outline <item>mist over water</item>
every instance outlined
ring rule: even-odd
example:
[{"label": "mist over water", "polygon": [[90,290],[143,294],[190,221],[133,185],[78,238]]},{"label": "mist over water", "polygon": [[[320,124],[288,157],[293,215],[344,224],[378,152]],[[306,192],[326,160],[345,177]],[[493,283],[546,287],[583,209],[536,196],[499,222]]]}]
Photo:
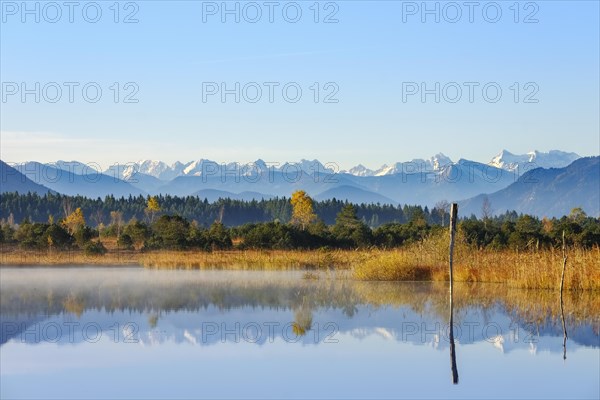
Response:
[{"label": "mist over water", "polygon": [[[169,397],[174,398],[207,397],[272,397],[347,398],[450,397],[497,398],[502,397],[597,398],[600,349],[599,338],[600,302],[591,292],[566,292],[562,315],[557,292],[507,289],[503,284],[455,285],[453,331],[459,382],[455,386],[451,379],[448,287],[441,283],[356,282],[339,274],[321,272],[318,279],[303,279],[303,272],[219,271],[171,271],[124,267],[55,267],[47,268],[0,268],[0,309],[1,393],[3,398]],[[562,317],[569,336],[563,348]]]}]

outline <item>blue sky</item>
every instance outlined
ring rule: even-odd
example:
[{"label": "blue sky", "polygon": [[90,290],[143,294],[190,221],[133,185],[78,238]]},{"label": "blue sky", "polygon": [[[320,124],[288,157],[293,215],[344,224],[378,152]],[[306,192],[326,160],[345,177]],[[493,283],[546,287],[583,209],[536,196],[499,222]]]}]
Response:
[{"label": "blue sky", "polygon": [[[95,8],[82,1],[73,12],[73,23],[69,22],[68,8],[61,6],[61,17],[45,2],[38,3],[40,22],[21,10],[21,2],[2,1],[0,72],[2,84],[0,157],[7,161],[74,159],[97,162],[102,166],[151,158],[169,162],[207,158],[219,161],[280,161],[318,158],[347,168],[359,163],[372,167],[442,152],[454,159],[462,157],[486,162],[503,148],[520,154],[530,150],[560,149],[594,156],[600,152],[599,99],[599,10],[597,1],[562,1],[518,2],[518,17],[513,2],[498,2],[502,14],[494,24],[497,8],[481,1],[473,11],[473,22],[469,22],[469,9],[460,3],[428,2],[427,7],[439,7],[439,23],[433,15],[422,15],[422,2],[366,1],[320,2],[316,24],[314,2],[276,2],[271,24],[265,3],[238,2],[240,22],[234,22],[235,15],[221,15],[222,2],[166,1],[121,2],[116,24],[113,1],[97,2],[102,13],[97,23],[86,22],[95,18]],[[235,102],[234,95],[206,94],[207,88],[233,87],[240,82],[240,103]],[[95,86],[103,91],[95,104],[83,98],[82,87],[93,81],[91,96]],[[439,82],[440,101],[436,104],[434,95],[406,94],[410,88],[433,88]],[[36,92],[35,82],[40,82],[40,103],[35,103],[35,93],[21,98],[22,84]],[[67,82],[75,82],[73,102],[69,102]],[[124,96],[137,90],[135,103],[124,103]],[[255,17],[257,4],[263,14],[256,24],[246,21]],[[60,99],[53,104],[56,84],[63,91]],[[138,23],[122,23],[125,16],[132,13]],[[267,82],[273,82],[273,102],[269,102]],[[287,22],[295,17],[297,7],[303,11],[298,23]],[[474,82],[472,103],[465,82]],[[115,82],[119,83],[119,100],[114,102]],[[297,87],[303,91],[297,102],[292,102]],[[493,102],[498,87],[503,91],[497,102]],[[323,23],[328,14],[338,23]],[[256,85],[263,94],[255,103]],[[453,4],[458,4],[462,15],[458,18]],[[459,86],[463,95],[453,104]],[[324,102],[327,93],[338,102]],[[281,90],[288,83],[287,101]],[[487,84],[487,99],[481,90]],[[316,86],[320,97],[315,103]],[[515,103],[516,86],[520,95]]]}]

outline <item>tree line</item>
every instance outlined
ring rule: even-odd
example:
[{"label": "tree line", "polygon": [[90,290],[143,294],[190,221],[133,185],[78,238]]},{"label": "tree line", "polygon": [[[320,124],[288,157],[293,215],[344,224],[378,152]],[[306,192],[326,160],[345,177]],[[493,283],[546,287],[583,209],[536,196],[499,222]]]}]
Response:
[{"label": "tree line", "polygon": [[[42,195],[34,194],[3,193],[0,197],[0,219],[8,219],[12,213],[13,220],[17,223],[26,219],[32,222],[46,222],[51,215],[56,219],[65,217],[77,208],[81,208],[87,219],[88,226],[96,227],[101,224],[107,225],[111,220],[110,214],[113,210],[121,212],[124,220],[128,221],[133,218],[142,221],[149,222],[146,210],[149,197],[133,196],[117,198],[113,196],[93,199],[81,196],[69,196],[51,193]],[[182,197],[166,195],[155,196],[164,214],[179,215],[190,221],[196,221],[199,225],[207,227],[217,220],[230,227],[251,223],[277,221],[288,224],[292,217],[292,206],[290,198],[280,197],[269,199],[245,201],[226,198],[212,202],[196,196],[186,196]],[[389,222],[407,223],[415,213],[423,214],[430,224],[441,224],[443,217],[448,224],[447,210],[410,205],[397,206],[385,204],[355,204],[358,217],[372,229]],[[314,210],[320,220],[329,225],[334,224],[336,216],[348,202],[340,200],[332,199],[313,203]]]},{"label": "tree line", "polygon": [[[402,216],[402,220],[387,222],[372,228],[365,220],[365,211],[388,210],[383,205],[356,205],[339,201],[314,202],[304,191],[297,191],[291,198],[248,202],[226,199],[211,203],[194,198],[157,197],[120,199],[108,197],[103,201],[57,195],[2,195],[2,217],[0,221],[0,243],[14,244],[27,249],[66,249],[79,248],[90,254],[102,254],[107,251],[102,241],[112,237],[121,249],[146,251],[164,249],[175,250],[198,249],[207,251],[233,248],[250,249],[387,248],[394,248],[423,240],[430,235],[442,234],[447,217],[446,213],[419,207],[390,207]],[[589,217],[580,209],[574,209],[569,216],[550,219],[508,213],[502,216],[477,219],[473,216],[461,219],[458,228],[465,242],[475,248],[536,250],[560,246],[564,230],[570,244],[587,248],[600,245],[600,219]],[[261,218],[229,227],[224,222],[227,210],[261,210],[266,213],[287,211],[286,218]],[[202,222],[171,211],[182,206],[192,215],[207,217],[202,212],[186,209],[200,203],[206,213],[214,217],[210,223]],[[54,210],[59,217],[49,212],[43,221],[31,217],[27,212],[31,204],[42,204],[49,202],[42,210]],[[332,223],[327,223],[324,217],[334,206],[340,205]],[[105,211],[109,216],[94,220],[97,210],[94,205]],[[26,208],[10,208],[11,212],[6,216],[5,202],[13,207],[26,204]],[[21,217],[16,223],[15,211]],[[125,205],[123,210],[117,205]]]}]

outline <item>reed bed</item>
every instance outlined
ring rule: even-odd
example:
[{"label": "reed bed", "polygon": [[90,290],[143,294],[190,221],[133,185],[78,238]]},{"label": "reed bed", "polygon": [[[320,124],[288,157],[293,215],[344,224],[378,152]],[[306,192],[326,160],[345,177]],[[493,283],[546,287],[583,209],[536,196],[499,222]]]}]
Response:
[{"label": "reed bed", "polygon": [[[312,251],[292,250],[238,250],[206,252],[202,251],[159,251],[149,252],[109,250],[107,254],[100,256],[89,256],[80,251],[47,251],[29,252],[14,248],[0,250],[0,265],[136,265],[156,269],[219,269],[242,270],[344,270],[352,279],[368,281],[446,281],[448,277],[448,246],[446,237],[438,236],[399,249],[387,250],[376,249],[354,250],[316,250]],[[455,249],[454,278],[456,282],[471,282],[502,283],[511,287],[526,289],[557,289],[559,284],[562,268],[562,251],[553,249],[535,250],[523,252],[508,250],[479,250],[468,246],[459,240]],[[568,259],[565,277],[565,290],[600,290],[600,247],[591,249],[570,248],[567,253]]]},{"label": "reed bed", "polygon": [[110,251],[104,255],[88,255],[80,250],[66,250],[62,251],[52,250],[41,250],[35,251],[31,250],[23,250],[16,248],[2,248],[0,251],[0,266],[34,266],[71,265],[75,266],[94,265],[116,266],[121,265],[128,266],[135,265],[139,265],[139,253],[132,251]]},{"label": "reed bed", "polygon": [[[556,289],[561,278],[563,256],[561,250],[551,250],[524,252],[502,251],[498,252],[486,251],[478,251],[464,252],[455,269],[454,276],[457,281],[474,282],[502,282],[514,287],[526,289]],[[584,290],[600,290],[600,252],[599,248],[588,250],[575,248],[569,250],[565,278],[565,289]]]},{"label": "reed bed", "polygon": [[[561,250],[549,249],[520,252],[509,250],[478,250],[459,242],[455,248],[454,267],[454,281],[459,282],[475,282],[502,283],[512,287],[527,289],[556,289],[560,281],[563,257]],[[434,237],[402,249],[376,252],[373,257],[353,267],[353,278],[360,280],[396,280],[445,281],[449,279],[448,266],[448,246],[443,237]],[[600,290],[600,247],[590,249],[572,248],[567,251],[568,258],[565,279],[565,289],[580,290]]]},{"label": "reed bed", "polygon": [[243,270],[262,270],[325,269],[348,270],[358,263],[363,262],[371,257],[371,252],[367,250],[361,251],[347,251],[341,250],[319,251],[251,250],[234,250],[230,251],[198,252],[168,252],[162,251],[143,254],[139,259],[141,265],[149,268],[172,269],[220,269]]},{"label": "reed bed", "polygon": [[370,257],[364,262],[356,264],[352,271],[354,279],[363,280],[396,281],[437,281],[445,279],[448,253],[447,246],[443,244],[440,237],[433,237],[424,241],[407,246],[400,249],[386,250],[373,250]]}]

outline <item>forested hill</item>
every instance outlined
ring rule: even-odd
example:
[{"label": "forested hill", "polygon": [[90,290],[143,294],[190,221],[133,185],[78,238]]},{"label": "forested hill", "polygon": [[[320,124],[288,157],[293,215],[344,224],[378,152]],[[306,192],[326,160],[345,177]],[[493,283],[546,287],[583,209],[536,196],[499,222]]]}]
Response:
[{"label": "forested hill", "polygon": [[[68,196],[57,194],[49,194],[41,196],[37,194],[29,194],[3,193],[0,197],[0,218],[7,220],[11,214],[15,224],[27,218],[33,222],[47,222],[50,216],[57,220],[63,218],[77,208],[81,208],[88,224],[92,226],[110,223],[110,211],[119,211],[123,213],[123,219],[127,221],[134,217],[141,222],[146,219],[147,198],[142,196],[122,198],[108,196],[103,199],[91,199],[79,196]],[[227,226],[239,226],[247,223],[268,222],[273,221],[290,222],[292,207],[288,198],[276,198],[257,201],[222,199],[212,202],[193,196],[180,197],[168,196],[157,196],[161,214],[179,215],[191,221],[196,220],[200,225],[207,226],[216,221],[221,221]],[[369,204],[356,205],[357,217],[373,228],[389,222],[405,223],[421,216],[430,224],[441,224],[443,215],[447,225],[448,215],[435,208],[431,210],[417,206],[400,206]],[[328,225],[335,223],[336,216],[347,202],[334,199],[314,202],[316,215]]]}]

